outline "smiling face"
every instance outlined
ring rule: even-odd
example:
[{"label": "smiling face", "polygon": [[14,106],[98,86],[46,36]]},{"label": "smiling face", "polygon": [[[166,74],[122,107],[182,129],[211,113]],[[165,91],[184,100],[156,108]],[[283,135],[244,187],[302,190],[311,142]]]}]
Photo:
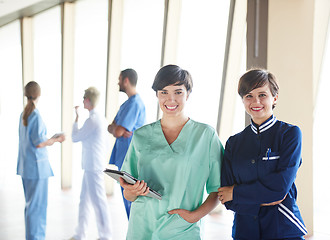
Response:
[{"label": "smiling face", "polygon": [[278,96],[279,95],[273,96],[270,90],[269,83],[268,83],[263,86],[255,89],[254,89],[245,95],[244,95],[242,99],[246,112],[250,115],[252,119],[256,124],[260,125],[270,117],[273,113],[273,106],[276,104]]},{"label": "smiling face", "polygon": [[169,116],[177,116],[181,114],[183,114],[184,107],[186,102],[188,98],[188,94],[186,89],[184,85],[174,86],[176,85],[169,85],[160,90],[157,91],[157,95],[159,102],[160,107],[163,112],[164,116],[166,115]]}]

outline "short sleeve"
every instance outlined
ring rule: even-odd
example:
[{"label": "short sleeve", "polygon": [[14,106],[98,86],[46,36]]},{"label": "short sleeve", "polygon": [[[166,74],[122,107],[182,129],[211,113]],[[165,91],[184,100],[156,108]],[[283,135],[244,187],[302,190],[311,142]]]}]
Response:
[{"label": "short sleeve", "polygon": [[214,132],[209,145],[209,157],[210,155],[209,164],[209,173],[210,171],[209,177],[206,183],[206,187],[207,193],[216,192],[217,192],[219,187],[220,187],[221,181],[220,182],[221,176],[221,167],[223,158],[224,150],[219,138],[215,132]]},{"label": "short sleeve", "polygon": [[116,120],[116,124],[121,126],[125,128],[129,131],[132,131],[135,125],[136,125],[137,119],[138,119],[140,110],[138,106],[135,102],[130,102],[124,106],[120,114],[117,118]]},{"label": "short sleeve", "polygon": [[136,178],[140,177],[138,175],[137,163],[138,161],[136,153],[135,146],[134,142],[136,141],[134,136],[134,134],[130,145],[127,151],[121,170],[126,172],[130,174],[134,177]]},{"label": "short sleeve", "polygon": [[46,127],[39,113],[35,114],[33,112],[33,116],[31,113],[31,118],[28,119],[28,125],[30,133],[31,141],[35,147],[39,145],[41,143],[47,141],[47,132]]}]

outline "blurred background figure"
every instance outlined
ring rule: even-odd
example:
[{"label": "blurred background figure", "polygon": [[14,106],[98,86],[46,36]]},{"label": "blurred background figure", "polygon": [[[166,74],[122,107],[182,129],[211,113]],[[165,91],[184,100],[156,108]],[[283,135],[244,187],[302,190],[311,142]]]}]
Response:
[{"label": "blurred background figure", "polygon": [[19,122],[19,147],[17,167],[17,174],[21,176],[22,180],[26,204],[25,207],[25,234],[27,240],[40,240],[45,239],[46,229],[47,208],[48,198],[48,177],[53,176],[53,172],[49,161],[46,146],[50,146],[57,142],[63,142],[65,138],[64,134],[55,134],[52,138],[48,139],[46,126],[41,117],[40,113],[36,107],[41,93],[41,88],[37,82],[31,81],[24,87],[24,93],[27,98],[27,103],[22,114],[21,114]]},{"label": "blurred background figure", "polygon": [[[115,164],[118,168],[120,170],[124,160],[127,151],[131,141],[133,132],[137,129],[145,124],[146,120],[145,106],[139,94],[137,93],[136,88],[138,76],[135,70],[131,69],[126,69],[120,72],[118,86],[119,84],[119,91],[126,93],[129,98],[121,105],[119,110],[112,123],[108,126],[108,130],[116,139],[115,145],[114,145],[110,159],[110,164]],[[131,202],[127,200],[123,196],[123,199],[127,215],[128,219],[129,218]],[[121,188],[122,192],[124,190]]]},{"label": "blurred background figure", "polygon": [[72,131],[72,142],[82,142],[82,168],[84,172],[81,191],[79,207],[79,214],[78,225],[76,229],[76,234],[71,239],[81,240],[86,238],[88,224],[90,212],[90,207],[92,206],[95,212],[96,220],[99,236],[101,240],[107,240],[111,239],[110,221],[104,182],[104,171],[107,155],[107,133],[106,129],[107,125],[105,118],[100,115],[95,109],[100,95],[98,90],[94,87],[90,87],[85,90],[83,104],[84,102],[84,108],[89,111],[89,117],[80,129],[78,127],[78,118],[79,120],[78,106],[75,107],[76,117]]}]

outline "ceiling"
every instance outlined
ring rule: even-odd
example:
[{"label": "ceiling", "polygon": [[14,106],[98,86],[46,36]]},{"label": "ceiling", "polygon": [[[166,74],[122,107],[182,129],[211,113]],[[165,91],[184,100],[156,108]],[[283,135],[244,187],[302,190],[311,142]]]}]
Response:
[{"label": "ceiling", "polygon": [[38,0],[0,0],[0,17],[16,12],[27,7],[35,4],[42,1]]},{"label": "ceiling", "polygon": [[17,19],[24,17],[28,17],[43,11],[59,4],[63,2],[72,2],[75,0],[0,0],[0,27],[5,25]]}]

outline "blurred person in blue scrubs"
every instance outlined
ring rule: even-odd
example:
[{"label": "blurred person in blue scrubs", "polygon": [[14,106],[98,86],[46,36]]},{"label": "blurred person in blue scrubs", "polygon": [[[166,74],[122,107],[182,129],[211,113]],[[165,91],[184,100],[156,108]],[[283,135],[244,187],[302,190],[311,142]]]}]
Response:
[{"label": "blurred person in blue scrubs", "polygon": [[98,102],[100,93],[95,87],[89,87],[85,92],[83,99],[84,108],[89,111],[89,118],[84,123],[82,127],[78,129],[78,118],[79,120],[78,106],[75,107],[76,117],[72,131],[72,142],[82,142],[82,168],[84,172],[80,197],[78,225],[76,229],[76,234],[70,239],[83,240],[87,238],[88,223],[90,220],[90,209],[93,208],[95,214],[97,227],[100,240],[110,240],[112,236],[110,225],[110,220],[106,194],[105,187],[103,170],[104,170],[108,156],[107,125],[105,117],[98,113],[95,108]]},{"label": "blurred person in blue scrubs", "polygon": [[[108,127],[109,133],[113,135],[116,139],[115,145],[114,145],[110,159],[110,164],[115,164],[118,168],[120,170],[122,166],[126,153],[131,141],[133,132],[137,129],[145,124],[146,120],[145,106],[139,94],[137,93],[136,88],[138,76],[135,70],[131,69],[126,69],[120,72],[118,86],[119,84],[119,91],[123,92],[127,94],[128,98],[121,106],[112,123]],[[129,219],[131,202],[126,200],[123,195],[123,199],[127,215]],[[121,188],[122,192],[124,190]]]},{"label": "blurred person in blue scrubs", "polygon": [[26,204],[25,205],[25,224],[26,240],[41,240],[45,239],[46,229],[47,207],[48,197],[48,177],[53,176],[53,172],[49,161],[46,146],[50,146],[57,142],[63,142],[65,138],[64,134],[58,134],[48,140],[46,127],[37,108],[36,108],[41,92],[40,86],[37,82],[31,81],[24,87],[24,93],[27,98],[27,103],[22,114],[21,114],[19,122],[19,148],[17,168],[17,174],[21,176],[23,185]]}]

